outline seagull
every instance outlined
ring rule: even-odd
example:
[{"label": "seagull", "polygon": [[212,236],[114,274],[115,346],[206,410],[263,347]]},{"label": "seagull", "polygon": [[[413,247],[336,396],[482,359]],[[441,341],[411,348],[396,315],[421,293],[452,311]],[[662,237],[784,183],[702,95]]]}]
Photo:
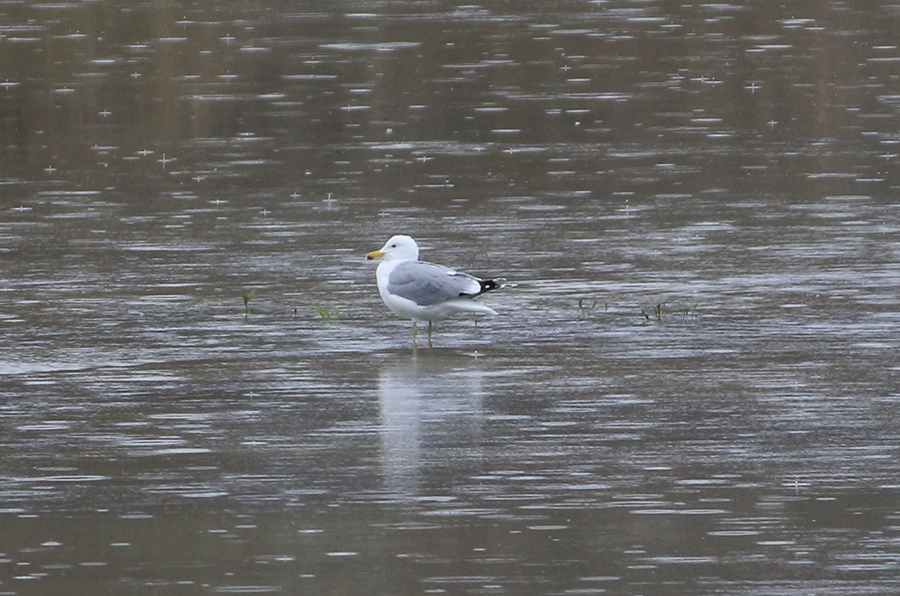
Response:
[{"label": "seagull", "polygon": [[387,307],[397,315],[413,320],[413,339],[415,343],[418,322],[428,321],[428,340],[430,346],[434,320],[442,320],[459,313],[497,315],[496,311],[473,299],[484,293],[505,287],[505,280],[500,278],[485,280],[440,265],[418,260],[419,248],[414,239],[406,235],[395,235],[389,239],[381,249],[368,253],[367,260],[383,259],[376,271],[377,284],[382,298]]}]

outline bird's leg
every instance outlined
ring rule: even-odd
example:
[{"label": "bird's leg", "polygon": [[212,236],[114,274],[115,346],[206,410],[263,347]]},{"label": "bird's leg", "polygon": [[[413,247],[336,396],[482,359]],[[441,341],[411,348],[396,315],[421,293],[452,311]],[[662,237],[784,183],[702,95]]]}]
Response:
[{"label": "bird's leg", "polygon": [[429,321],[428,328],[428,344],[430,348],[432,345],[432,336],[433,326],[432,321]]},{"label": "bird's leg", "polygon": [[413,342],[415,343],[418,330],[416,321],[414,321],[413,324]]}]

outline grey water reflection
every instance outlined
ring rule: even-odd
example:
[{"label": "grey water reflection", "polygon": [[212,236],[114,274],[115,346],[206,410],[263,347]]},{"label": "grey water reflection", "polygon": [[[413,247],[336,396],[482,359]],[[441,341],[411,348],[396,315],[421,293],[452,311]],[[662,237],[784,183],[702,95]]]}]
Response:
[{"label": "grey water reflection", "polygon": [[[238,2],[0,2],[0,571],[0,594],[535,594],[896,594],[900,589],[900,434],[898,156],[900,10],[890,2],[797,0],[793,2],[539,1],[472,3],[393,1]],[[381,305],[365,255],[398,231],[416,236],[426,258],[516,283],[488,300],[501,315],[481,322],[447,321],[436,330],[433,347],[412,350],[409,327]]]},{"label": "grey water reflection", "polygon": [[479,446],[483,443],[482,430],[484,415],[482,411],[482,373],[473,357],[469,356],[445,358],[425,354],[388,367],[380,372],[378,386],[381,421],[382,466],[387,491],[400,500],[416,500],[430,484],[429,475],[447,475],[447,468],[462,466],[468,461],[481,461]]}]

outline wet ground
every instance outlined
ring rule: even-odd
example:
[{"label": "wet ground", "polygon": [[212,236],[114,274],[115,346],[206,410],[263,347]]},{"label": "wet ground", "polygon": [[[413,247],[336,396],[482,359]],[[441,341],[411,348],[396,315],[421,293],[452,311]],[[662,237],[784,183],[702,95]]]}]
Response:
[{"label": "wet ground", "polygon": [[[797,2],[781,7],[651,2],[456,4],[437,2],[202,4],[0,4],[0,365],[0,594],[754,594],[895,594],[900,588],[900,403],[897,125],[900,9],[860,2]],[[424,258],[516,284],[484,298],[500,316],[440,323],[431,348],[381,304],[366,254],[396,232],[416,236]]]}]

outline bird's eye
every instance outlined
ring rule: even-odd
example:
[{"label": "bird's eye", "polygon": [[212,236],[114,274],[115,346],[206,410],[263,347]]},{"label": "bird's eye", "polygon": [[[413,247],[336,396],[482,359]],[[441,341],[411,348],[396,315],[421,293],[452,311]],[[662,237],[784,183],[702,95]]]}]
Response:
[{"label": "bird's eye", "polygon": [[391,247],[392,248],[396,248],[397,246],[396,244],[392,244]]}]

